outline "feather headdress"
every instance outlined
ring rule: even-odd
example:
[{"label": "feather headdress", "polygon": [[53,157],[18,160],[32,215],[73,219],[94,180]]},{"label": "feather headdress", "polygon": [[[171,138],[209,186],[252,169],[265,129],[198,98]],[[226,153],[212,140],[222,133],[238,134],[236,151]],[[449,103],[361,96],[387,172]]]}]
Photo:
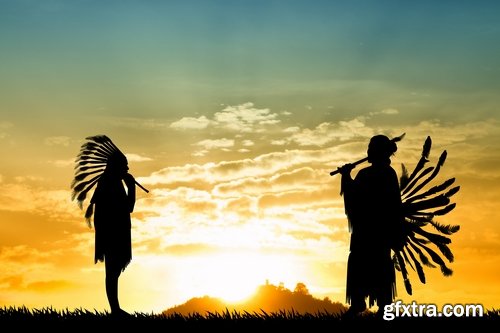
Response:
[{"label": "feather headdress", "polygon": [[[412,289],[407,268],[408,265],[416,272],[421,282],[426,283],[425,277],[424,266],[433,268],[439,266],[443,276],[450,276],[453,272],[446,264],[445,260],[451,263],[454,257],[449,247],[451,240],[448,236],[458,231],[460,227],[456,225],[444,225],[433,220],[437,216],[443,216],[455,208],[456,204],[451,202],[450,198],[459,191],[460,186],[450,187],[455,183],[455,178],[451,178],[440,184],[427,188],[438,174],[446,159],[448,153],[444,150],[435,166],[424,168],[429,159],[432,142],[428,136],[423,146],[420,160],[409,177],[405,165],[402,165],[402,175],[400,179],[400,187],[405,218],[403,236],[400,248],[394,249],[394,259],[395,266],[401,273],[405,284],[405,288],[408,294],[412,295]],[[433,232],[426,230],[428,226],[432,226]]]},{"label": "feather headdress", "polygon": [[[108,164],[113,163],[120,163],[127,164],[127,160],[125,156],[111,140],[104,135],[91,136],[86,138],[87,142],[82,145],[80,151],[75,161],[75,177],[71,184],[72,194],[72,200],[76,199],[79,207],[83,210],[83,204],[90,190],[97,184]],[[91,201],[85,213],[85,218],[90,228],[91,225],[91,217],[93,213],[93,204]]]}]

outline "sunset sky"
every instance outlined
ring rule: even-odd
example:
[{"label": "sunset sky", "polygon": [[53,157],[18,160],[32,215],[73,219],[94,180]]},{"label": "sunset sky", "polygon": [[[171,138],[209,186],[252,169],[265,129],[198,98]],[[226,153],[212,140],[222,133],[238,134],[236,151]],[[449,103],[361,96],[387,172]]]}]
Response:
[{"label": "sunset sky", "polygon": [[426,136],[433,138],[432,165],[445,149],[449,156],[435,183],[454,176],[461,189],[453,198],[458,207],[437,222],[461,225],[450,246],[456,257],[451,278],[442,276],[438,269],[427,269],[428,283],[422,286],[415,272],[410,272],[415,293],[408,297],[398,275],[398,299],[423,303],[480,303],[489,308],[500,306],[500,1],[329,1],[227,0],[197,1],[0,0],[0,306],[108,309],[104,288],[104,264],[94,265],[94,230],[87,227],[82,212],[71,198],[74,161],[86,136],[107,134],[128,157],[130,171],[151,193],[139,191],[132,219],[133,260],[120,279],[120,302],[125,311],[156,312],[206,294],[230,301],[239,301],[266,281],[293,289],[297,282],[304,282],[313,296],[345,302],[345,281],[349,236],[339,185],[340,177],[330,177],[328,172],[343,164],[364,157],[370,136],[381,133],[393,137],[406,132],[392,163],[399,175],[402,163],[411,169],[418,160]]}]

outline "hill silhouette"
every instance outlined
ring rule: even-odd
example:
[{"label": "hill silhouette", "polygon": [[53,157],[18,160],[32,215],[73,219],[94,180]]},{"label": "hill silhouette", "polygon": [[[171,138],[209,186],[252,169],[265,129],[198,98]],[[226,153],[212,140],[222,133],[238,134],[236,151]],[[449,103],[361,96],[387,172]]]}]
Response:
[{"label": "hill silhouette", "polygon": [[187,315],[195,313],[203,314],[228,311],[245,311],[251,313],[255,312],[259,313],[263,311],[267,313],[283,311],[293,311],[300,314],[311,313],[309,314],[319,313],[340,314],[348,309],[344,304],[337,302],[333,302],[327,297],[320,299],[313,297],[309,292],[305,284],[298,282],[293,292],[282,285],[276,286],[267,282],[266,284],[259,286],[254,295],[245,301],[240,303],[231,304],[220,299],[208,296],[198,297],[192,298],[183,304],[175,306],[164,311],[163,314],[167,315],[178,314]]}]

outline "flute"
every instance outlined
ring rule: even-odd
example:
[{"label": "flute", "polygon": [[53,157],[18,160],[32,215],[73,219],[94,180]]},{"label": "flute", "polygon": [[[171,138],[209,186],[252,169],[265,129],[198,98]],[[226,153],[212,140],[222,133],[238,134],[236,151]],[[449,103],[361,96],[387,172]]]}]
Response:
[{"label": "flute", "polygon": [[149,190],[144,187],[134,179],[135,184],[139,187],[144,191],[147,193],[149,193]]},{"label": "flute", "polygon": [[[359,164],[366,162],[368,159],[368,157],[366,157],[364,158],[350,164],[354,165],[353,166],[353,167]],[[330,176],[333,176],[339,173],[341,169],[341,167],[337,168],[339,169],[329,172]]]}]

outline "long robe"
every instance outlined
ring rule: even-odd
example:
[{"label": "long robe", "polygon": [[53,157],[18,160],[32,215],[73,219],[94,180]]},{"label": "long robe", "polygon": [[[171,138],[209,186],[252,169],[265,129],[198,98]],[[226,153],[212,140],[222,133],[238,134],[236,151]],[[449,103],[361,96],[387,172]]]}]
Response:
[{"label": "long robe", "polygon": [[93,196],[92,201],[95,205],[94,221],[95,231],[95,263],[105,260],[111,262],[122,271],[126,268],[132,258],[131,233],[131,219],[130,214],[133,210],[135,201],[135,188],[129,189],[127,194],[121,179],[115,175],[104,173],[99,181]]},{"label": "long robe", "polygon": [[351,234],[350,247],[347,270],[346,299],[349,304],[354,299],[369,298],[369,306],[373,306],[376,300],[378,305],[392,302],[396,296],[395,275],[395,269],[391,257],[391,248],[399,235],[403,219],[401,199],[397,175],[388,162],[379,164],[374,164],[359,171],[354,180],[347,176],[342,177],[342,187],[346,213],[348,217]]}]

